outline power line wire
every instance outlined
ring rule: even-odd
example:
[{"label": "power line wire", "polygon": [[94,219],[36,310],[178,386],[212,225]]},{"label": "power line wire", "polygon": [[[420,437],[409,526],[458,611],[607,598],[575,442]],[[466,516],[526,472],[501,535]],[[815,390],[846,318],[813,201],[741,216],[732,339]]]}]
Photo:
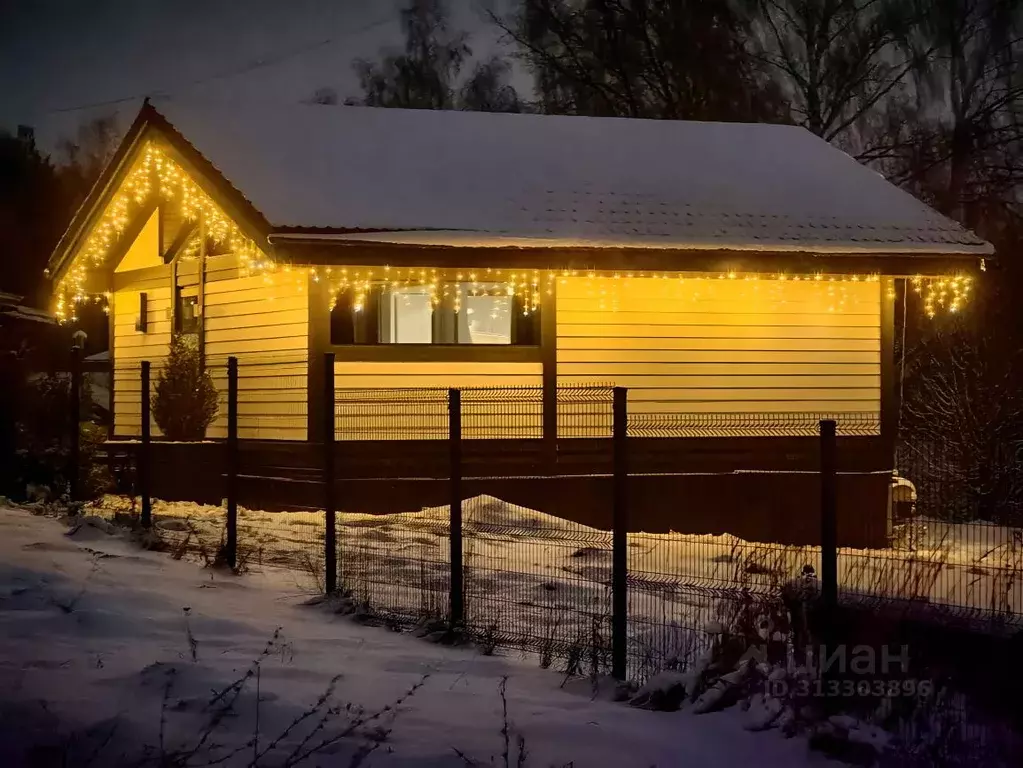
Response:
[{"label": "power line wire", "polygon": [[189,82],[169,88],[154,90],[113,99],[99,101],[68,107],[64,107],[41,110],[38,114],[54,114],[85,110],[139,100],[154,96],[167,96],[173,93],[210,82],[246,74],[252,71],[276,65],[291,58],[310,52],[351,36],[365,33],[390,21],[390,17],[379,19],[340,37],[323,39],[267,59],[258,59],[243,67],[224,71],[216,74],[195,79]]}]

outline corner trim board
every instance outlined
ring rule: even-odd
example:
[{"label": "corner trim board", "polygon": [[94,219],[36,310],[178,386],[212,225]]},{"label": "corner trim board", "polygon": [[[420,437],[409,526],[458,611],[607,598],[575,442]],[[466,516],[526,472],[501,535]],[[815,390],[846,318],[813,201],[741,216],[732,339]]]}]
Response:
[{"label": "corner trim board", "polygon": [[330,313],[324,287],[324,283],[308,279],[307,293],[308,299],[308,325],[307,422],[307,441],[312,442],[322,442],[324,438],[325,409],[326,405],[324,398],[324,379],[328,373],[324,368],[324,352],[335,351],[330,345]]}]

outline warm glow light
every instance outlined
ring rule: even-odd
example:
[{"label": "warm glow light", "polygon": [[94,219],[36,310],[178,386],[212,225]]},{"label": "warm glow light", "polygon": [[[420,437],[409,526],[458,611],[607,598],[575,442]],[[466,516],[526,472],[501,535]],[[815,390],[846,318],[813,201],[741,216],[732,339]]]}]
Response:
[{"label": "warm glow light", "polygon": [[[539,310],[542,294],[553,295],[556,284],[581,275],[578,270],[509,270],[486,268],[484,274],[455,272],[442,274],[436,269],[391,267],[365,268],[300,267],[272,261],[217,205],[178,164],[151,141],[145,145],[123,183],[91,231],[69,269],[56,287],[55,313],[59,321],[76,320],[76,306],[88,300],[86,290],[88,270],[104,266],[110,252],[139,208],[155,194],[164,202],[176,203],[185,219],[203,222],[204,230],[215,242],[226,244],[238,258],[244,275],[261,277],[266,285],[294,283],[296,292],[303,292],[306,281],[325,282],[331,307],[341,292],[350,292],[357,312],[365,308],[367,295],[375,285],[386,284],[396,289],[415,285],[426,289],[431,307],[448,306],[459,312],[463,290],[451,290],[450,279],[472,284],[467,295],[480,295],[493,289],[480,287],[478,277],[485,283],[503,283],[506,296],[518,298],[524,315]],[[625,279],[657,278],[685,283],[689,297],[698,298],[707,281],[744,279],[757,292],[761,281],[804,282],[824,292],[829,312],[842,311],[847,306],[846,283],[879,282],[879,275],[799,275],[725,272],[700,274],[663,272],[599,274],[590,269],[582,274],[590,293],[605,308],[617,309],[619,287]],[[959,312],[971,292],[971,277],[957,276],[917,276],[909,280],[912,289],[922,297],[924,313],[933,318],[940,311]],[[181,258],[194,258],[198,250],[198,238],[192,238]],[[105,311],[109,312],[110,292],[104,292]],[[774,288],[778,303],[785,303],[785,296]],[[890,289],[886,297],[895,298]]]},{"label": "warm glow light", "polygon": [[972,285],[972,277],[959,275],[951,277],[931,277],[917,276],[911,279],[910,283],[915,293],[922,297],[924,312],[930,318],[934,318],[940,310],[944,310],[953,313],[957,313],[966,301],[970,293]]},{"label": "warm glow light", "polygon": [[[612,311],[618,309],[621,287],[626,279],[654,279],[674,281],[680,289],[684,285],[687,289],[678,296],[699,299],[702,285],[710,287],[718,280],[744,280],[750,291],[759,292],[761,283],[803,282],[827,299],[827,313],[846,311],[849,304],[848,284],[879,283],[881,275],[829,275],[822,273],[806,275],[739,273],[733,270],[719,273],[678,273],[656,272],[633,274],[568,271],[522,272],[487,269],[484,278],[504,283],[503,294],[520,298],[523,313],[528,314],[539,309],[543,294],[553,295],[556,284],[566,285],[568,275],[583,279],[589,296],[597,300],[599,308]],[[457,272],[441,274],[435,269],[384,267],[377,270],[369,269],[355,271],[353,279],[344,268],[341,278],[330,280],[329,300],[332,307],[341,293],[351,292],[356,306],[363,306],[367,295],[374,285],[388,284],[392,289],[417,285],[427,288],[432,308],[446,306],[457,312],[461,309],[461,292],[452,288],[448,280],[465,282],[466,275]],[[930,298],[925,303],[925,312],[933,318],[941,307],[955,313],[961,309],[970,291],[970,278],[965,276],[943,277],[919,277],[911,279],[914,289]],[[787,300],[779,285],[769,294],[782,306]],[[478,284],[474,282],[467,295],[481,295]],[[891,300],[895,295],[893,289],[887,289],[886,296]]]},{"label": "warm glow light", "polygon": [[[155,194],[163,201],[178,203],[184,219],[191,221],[202,221],[208,236],[218,243],[226,242],[251,271],[268,262],[266,256],[244,236],[236,225],[191,178],[183,169],[152,142],[148,142],[143,148],[120,188],[109,203],[83,244],[70,268],[56,287],[55,315],[60,322],[76,319],[72,307],[87,300],[86,289],[88,270],[104,266],[113,245],[118,241],[137,209]],[[194,239],[182,254],[182,258],[193,258],[198,247],[198,240]]]}]

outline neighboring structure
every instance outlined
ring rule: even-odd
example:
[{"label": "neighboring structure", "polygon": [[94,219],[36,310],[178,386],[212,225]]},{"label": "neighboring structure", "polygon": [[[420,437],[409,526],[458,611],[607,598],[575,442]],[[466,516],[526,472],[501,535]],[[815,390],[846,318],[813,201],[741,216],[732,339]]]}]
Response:
[{"label": "neighboring structure", "polygon": [[[778,453],[767,436],[803,435],[823,413],[862,425],[874,470],[891,469],[896,412],[892,328],[899,279],[923,294],[926,312],[959,311],[990,246],[800,127],[399,110],[313,105],[210,104],[163,99],[146,104],[54,254],[49,272],[58,290],[56,313],[67,319],[90,294],[107,296],[111,317],[113,437],[139,434],[139,360],[160,361],[174,331],[192,334],[214,371],[228,354],[240,358],[240,435],[253,439],[316,440],[322,432],[323,352],[335,352],[335,386],[367,389],[502,386],[542,387],[535,418],[506,436],[497,417],[478,436],[556,440],[575,436],[571,422],[557,414],[558,388],[596,384],[629,387],[631,432],[639,437],[690,434],[744,441],[743,456]],[[409,424],[375,411],[337,433],[341,439],[409,439]],[[211,436],[225,434],[222,416]]]},{"label": "neighboring structure", "polygon": [[50,313],[24,304],[24,297],[0,291],[0,327],[28,327],[28,324],[41,324],[45,326],[53,326],[56,322],[54,316]]},{"label": "neighboring structure", "polygon": [[58,340],[64,336],[57,327],[57,321],[51,313],[26,305],[22,296],[0,291],[0,351],[31,355],[45,368],[44,362],[52,356]]}]

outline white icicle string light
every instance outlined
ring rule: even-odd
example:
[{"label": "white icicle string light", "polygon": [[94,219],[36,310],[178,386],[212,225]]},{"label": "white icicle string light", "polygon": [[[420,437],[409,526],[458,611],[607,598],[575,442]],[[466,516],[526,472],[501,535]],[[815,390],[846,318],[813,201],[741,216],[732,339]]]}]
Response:
[{"label": "white icicle string light", "polygon": [[146,143],[124,181],[92,230],[70,268],[56,287],[55,315],[59,321],[75,320],[74,306],[88,300],[86,289],[88,272],[92,269],[103,267],[111,249],[126,229],[133,215],[156,193],[162,202],[178,202],[183,218],[190,221],[204,220],[206,234],[216,243],[225,243],[249,266],[267,262],[265,255],[170,156],[151,141]]}]

